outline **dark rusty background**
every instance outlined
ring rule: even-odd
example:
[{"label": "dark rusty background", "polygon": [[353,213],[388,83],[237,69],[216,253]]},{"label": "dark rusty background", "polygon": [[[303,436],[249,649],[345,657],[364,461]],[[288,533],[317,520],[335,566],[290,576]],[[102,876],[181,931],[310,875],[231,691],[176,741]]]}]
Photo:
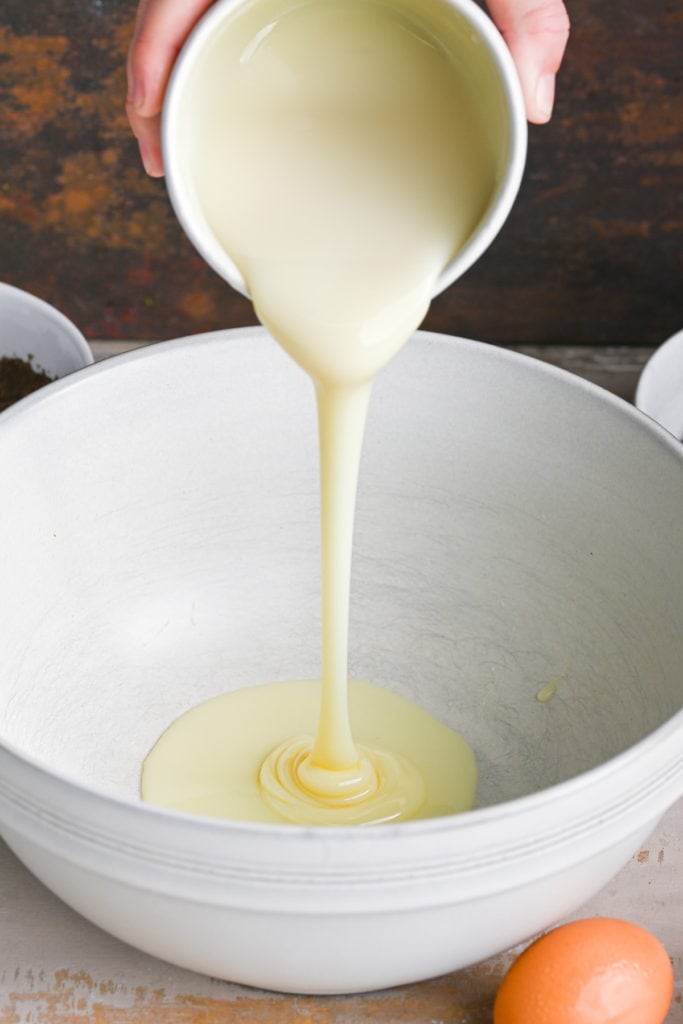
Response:
[{"label": "dark rusty background", "polygon": [[[475,267],[433,304],[427,327],[501,343],[657,345],[681,326],[681,309],[681,4],[659,0],[568,0],[574,28],[559,82],[555,117],[549,126],[531,130],[528,166],[520,197],[501,235]],[[253,322],[251,307],[205,266],[182,235],[168,204],[163,182],[149,180],[142,172],[124,115],[125,57],[135,6],[132,0],[3,0],[0,16],[0,279],[30,290],[61,308],[91,338],[162,338]]]}]

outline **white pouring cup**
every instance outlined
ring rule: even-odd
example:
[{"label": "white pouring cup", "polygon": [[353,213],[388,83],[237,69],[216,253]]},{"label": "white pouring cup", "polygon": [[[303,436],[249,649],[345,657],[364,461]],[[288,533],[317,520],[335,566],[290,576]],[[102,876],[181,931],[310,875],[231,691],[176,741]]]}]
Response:
[{"label": "white pouring cup", "polygon": [[[493,241],[508,215],[520,186],[526,156],[527,130],[523,98],[515,66],[500,33],[486,14],[471,0],[422,0],[421,23],[475,81],[477,95],[484,98],[495,167],[495,185],[487,205],[467,240],[444,268],[437,280],[433,295],[443,291],[469,268]],[[198,23],[178,57],[167,91],[162,118],[162,146],[168,191],[175,213],[189,238],[207,263],[237,291],[248,297],[249,291],[243,275],[217,238],[202,211],[188,163],[184,158],[187,144],[179,112],[183,97],[196,64],[201,61],[213,37],[239,9],[253,5],[254,0],[219,0]],[[267,0],[257,0],[264,7],[264,29],[273,4]],[[394,0],[395,5],[400,11],[404,0]]]}]

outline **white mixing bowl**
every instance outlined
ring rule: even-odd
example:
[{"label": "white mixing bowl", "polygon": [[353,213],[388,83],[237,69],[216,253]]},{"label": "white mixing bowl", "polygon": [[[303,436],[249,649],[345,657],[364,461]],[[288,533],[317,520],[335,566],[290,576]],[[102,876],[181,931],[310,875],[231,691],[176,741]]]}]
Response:
[{"label": "white mixing bowl", "polygon": [[[79,372],[8,411],[0,422],[0,473],[13,497],[0,508],[0,831],[25,864],[66,902],[116,936],[169,961],[225,979],[287,991],[351,992],[408,982],[473,963],[522,940],[579,907],[628,859],[683,790],[683,714],[680,709],[683,654],[683,449],[665,431],[605,392],[548,366],[491,347],[429,335],[417,336],[378,380],[370,416],[359,498],[352,602],[351,671],[410,696],[462,732],[475,746],[482,774],[477,809],[460,816],[358,830],[262,826],[185,816],[140,804],[137,794],[140,761],[166,725],[192,704],[235,687],[317,674],[319,662],[317,468],[313,395],[308,380],[257,328],[180,340],[122,356]],[[543,704],[535,696],[552,682],[556,695]]]}]

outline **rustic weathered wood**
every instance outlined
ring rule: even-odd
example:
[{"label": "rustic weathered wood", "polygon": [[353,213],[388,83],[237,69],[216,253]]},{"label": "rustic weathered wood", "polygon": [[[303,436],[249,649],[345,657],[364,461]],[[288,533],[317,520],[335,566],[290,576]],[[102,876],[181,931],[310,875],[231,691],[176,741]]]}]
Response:
[{"label": "rustic weathered wood", "polygon": [[[681,137],[680,68],[683,10],[674,0],[571,1],[572,35],[558,85],[556,112],[550,125],[531,128],[528,166],[521,193],[504,231],[475,267],[434,303],[426,324],[430,329],[502,343],[548,344],[657,345],[681,327]],[[169,337],[254,322],[250,305],[227,287],[205,266],[182,235],[169,206],[163,183],[145,178],[124,118],[125,58],[136,0],[4,0],[0,17],[0,278],[33,291],[64,310],[90,337],[141,338]]]}]

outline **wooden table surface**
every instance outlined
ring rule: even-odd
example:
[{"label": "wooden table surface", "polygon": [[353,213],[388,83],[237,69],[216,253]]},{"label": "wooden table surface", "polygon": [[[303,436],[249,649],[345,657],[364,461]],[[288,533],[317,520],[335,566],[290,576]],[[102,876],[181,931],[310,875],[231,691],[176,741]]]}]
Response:
[{"label": "wooden table surface", "polygon": [[[0,843],[0,1024],[200,1024],[365,1024],[491,1024],[492,998],[512,954],[505,954],[471,968],[438,979],[370,995],[342,997],[294,997],[261,992],[218,981],[164,964],[117,941],[79,917],[34,879]],[[627,918],[649,928],[662,940],[672,957],[677,979],[676,993],[666,1024],[683,1024],[683,800],[667,813],[649,840],[602,892],[581,909],[578,918],[597,914]],[[597,382],[625,398],[632,398],[638,374],[651,350],[644,349],[524,348],[528,354],[553,362]],[[95,342],[92,347],[99,359],[135,346],[128,343]]]}]

